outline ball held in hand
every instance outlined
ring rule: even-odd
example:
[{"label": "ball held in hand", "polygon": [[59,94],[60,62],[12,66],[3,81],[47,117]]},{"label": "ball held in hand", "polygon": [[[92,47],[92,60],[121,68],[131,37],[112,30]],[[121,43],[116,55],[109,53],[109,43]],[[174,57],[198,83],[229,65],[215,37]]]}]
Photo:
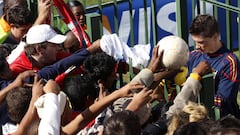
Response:
[{"label": "ball held in hand", "polygon": [[165,67],[169,69],[178,69],[182,66],[186,65],[187,59],[188,61],[189,53],[189,49],[187,43],[181,38],[180,37],[171,35],[172,36],[167,36],[161,39],[157,44],[159,47],[158,53],[160,54],[160,53],[163,49],[163,53],[162,62]]}]

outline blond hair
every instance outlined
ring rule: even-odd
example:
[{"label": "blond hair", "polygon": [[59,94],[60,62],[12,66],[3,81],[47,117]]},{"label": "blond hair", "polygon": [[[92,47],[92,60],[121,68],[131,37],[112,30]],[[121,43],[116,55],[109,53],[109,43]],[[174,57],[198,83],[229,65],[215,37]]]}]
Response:
[{"label": "blond hair", "polygon": [[168,127],[168,133],[167,131],[166,135],[172,135],[177,128],[181,125],[186,124],[190,122],[195,122],[209,118],[208,117],[208,112],[205,106],[192,102],[188,102],[180,112],[174,114],[170,119]]}]

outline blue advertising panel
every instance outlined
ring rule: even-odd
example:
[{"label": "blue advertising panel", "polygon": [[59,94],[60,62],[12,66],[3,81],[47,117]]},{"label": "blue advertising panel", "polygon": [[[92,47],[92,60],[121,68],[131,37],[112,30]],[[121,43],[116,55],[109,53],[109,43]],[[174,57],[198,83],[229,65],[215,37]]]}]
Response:
[{"label": "blue advertising panel", "polygon": [[[134,20],[133,21],[134,40],[134,44],[146,44],[146,41],[149,41],[153,46],[153,31],[155,27],[157,34],[157,41],[158,41],[165,36],[170,35],[177,35],[176,11],[176,4],[175,0],[156,0],[156,27],[152,26],[151,11],[151,0],[146,0],[147,12],[147,26],[148,28],[146,32],[145,28],[144,11],[144,0],[132,0],[132,18],[130,17],[129,6],[129,2],[124,2],[118,3],[117,7],[118,27],[118,32],[120,39],[126,42],[130,45],[131,35],[130,37],[131,30],[130,19]],[[103,23],[104,27],[103,34],[117,33],[116,32],[114,20],[114,8],[113,4],[108,6],[103,6],[102,12],[103,18]],[[218,18],[222,42],[226,43],[227,38],[226,33],[226,19],[225,17],[226,13],[226,9],[218,8]],[[231,20],[232,18],[231,26],[233,34],[232,33],[231,39],[233,44],[233,48],[238,48],[238,34],[236,30],[238,24],[237,19],[237,13],[231,13]],[[192,1],[188,0],[187,5],[188,19],[183,23],[187,23],[189,28],[192,18]],[[206,13],[213,14],[213,8],[212,4],[206,3]],[[193,48],[194,44],[192,40],[190,35],[188,41],[190,48]],[[203,4],[204,3],[200,2],[200,8],[201,14],[203,11]],[[232,2],[233,6],[237,6],[237,0]],[[147,32],[149,37],[146,37],[150,40],[147,40],[145,36]],[[218,0],[224,3],[223,0]],[[195,8],[195,12],[197,12],[196,7]],[[98,12],[97,10],[93,12]],[[196,3],[193,4],[196,5]]]},{"label": "blue advertising panel", "polygon": [[[176,9],[176,5],[175,0],[166,0],[162,1],[156,1],[156,15],[157,17],[155,30],[156,29],[158,34],[157,40],[159,40],[163,37],[167,35],[172,35],[172,34],[176,35],[176,19],[175,15]],[[132,18],[133,22],[134,38],[134,44],[142,44],[146,43],[147,40],[145,36],[146,34],[145,28],[144,11],[144,1],[137,0],[133,0],[132,3]],[[117,10],[118,14],[118,30],[119,36],[123,41],[128,42],[129,45],[130,43],[130,30],[131,32],[130,20],[129,3],[127,2],[123,2],[118,4]],[[116,32],[114,24],[114,7],[112,6],[103,7],[102,14],[107,17],[108,22],[106,23],[110,25],[110,29],[111,30],[107,29],[104,30],[104,34],[112,33]],[[148,0],[146,4],[147,8],[147,21],[148,33],[150,41],[152,41],[152,37],[154,26],[150,25],[152,24],[151,13],[151,0]],[[103,22],[104,24],[107,22]]]}]

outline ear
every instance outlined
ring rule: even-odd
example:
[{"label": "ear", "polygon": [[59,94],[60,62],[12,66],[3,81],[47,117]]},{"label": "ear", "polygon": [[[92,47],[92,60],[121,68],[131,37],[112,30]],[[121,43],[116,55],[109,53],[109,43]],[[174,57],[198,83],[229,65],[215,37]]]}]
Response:
[{"label": "ear", "polygon": [[219,39],[219,34],[217,33],[216,32],[213,36],[214,39],[217,40]]},{"label": "ear", "polygon": [[15,27],[16,26],[12,23],[9,24],[11,28]]}]

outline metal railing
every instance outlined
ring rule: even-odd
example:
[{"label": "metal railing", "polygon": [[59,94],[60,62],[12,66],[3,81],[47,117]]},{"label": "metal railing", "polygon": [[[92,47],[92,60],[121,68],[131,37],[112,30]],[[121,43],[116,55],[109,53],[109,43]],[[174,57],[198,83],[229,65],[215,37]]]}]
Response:
[{"label": "metal railing", "polygon": [[[220,32],[223,40],[228,48],[234,51],[238,50],[237,55],[240,56],[240,24],[238,23],[240,15],[240,0],[225,0],[224,3],[217,0],[193,0],[189,1],[181,0],[176,0],[176,22],[177,26],[176,27],[177,35],[183,38],[187,42],[189,42],[188,25],[189,25],[188,18],[194,18],[198,14],[203,13],[207,13],[208,7],[206,6],[210,3],[213,8],[213,14],[216,18],[216,19],[220,21],[225,21],[220,23],[224,24],[225,27],[221,27]],[[86,7],[86,11],[90,13],[91,12],[97,12],[100,16],[104,15],[102,10],[106,7],[111,6],[113,7],[114,21],[114,28],[112,32],[119,34],[119,5],[123,3],[128,3],[128,11],[130,15],[129,23],[130,27],[129,46],[133,46],[137,44],[135,38],[138,33],[135,33],[134,27],[133,16],[133,0],[114,0],[110,2],[102,4],[102,0],[98,0],[97,5]],[[159,1],[153,0],[143,0],[144,17],[144,21],[145,27],[144,25],[145,35],[145,43],[151,43],[152,45],[156,45],[157,41],[160,40],[161,34],[158,30],[157,21],[157,10],[156,6]],[[59,28],[63,23],[60,16],[57,13],[55,9],[53,9],[52,24],[53,25]],[[31,9],[37,12],[37,4],[35,0],[28,0]],[[103,27],[102,20],[99,20],[99,27]],[[150,18],[147,9],[150,8],[150,12],[151,17]],[[101,28],[98,28],[100,29],[100,34],[104,34]],[[86,0],[80,1],[84,4],[86,4]],[[186,7],[189,7],[189,3],[191,5],[189,9]],[[152,26],[149,31],[149,25]],[[130,76],[133,76],[132,71]],[[237,25],[235,24],[237,20]],[[149,21],[148,19],[152,19]],[[88,27],[90,29],[92,28]]]},{"label": "metal railing", "polygon": [[[198,14],[199,14],[201,10],[199,4],[201,1],[203,4],[202,13],[207,13],[206,8],[206,4],[212,4],[213,8],[213,14],[220,24],[221,23],[225,23],[225,27],[221,27],[220,30],[221,36],[225,42],[226,46],[231,50],[234,51],[238,51],[236,53],[239,58],[240,54],[240,49],[239,51],[240,45],[240,25],[239,21],[240,13],[240,1],[238,0],[225,0],[225,2],[221,2],[216,0],[197,0],[198,6],[197,7]],[[193,7],[192,12],[195,13],[195,9]],[[192,2],[196,1],[196,0],[192,0]],[[225,22],[220,22],[223,20]],[[226,32],[221,32],[224,31]]]}]

